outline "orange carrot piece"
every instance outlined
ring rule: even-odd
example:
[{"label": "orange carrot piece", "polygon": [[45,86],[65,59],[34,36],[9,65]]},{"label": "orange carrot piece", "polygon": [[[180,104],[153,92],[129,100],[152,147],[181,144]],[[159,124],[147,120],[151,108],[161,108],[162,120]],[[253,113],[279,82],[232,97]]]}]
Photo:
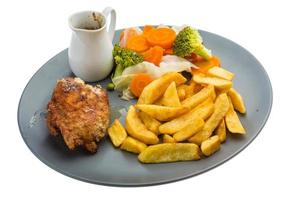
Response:
[{"label": "orange carrot piece", "polygon": [[149,34],[151,30],[155,29],[154,28],[153,26],[149,25],[145,25],[143,31],[143,33],[145,36]]},{"label": "orange carrot piece", "polygon": [[147,74],[139,74],[135,76],[132,80],[129,87],[130,87],[130,91],[137,97],[139,97],[146,85],[147,86],[153,79]]},{"label": "orange carrot piece", "polygon": [[212,59],[213,65],[216,66],[220,67],[220,58],[216,56],[213,56]]},{"label": "orange carrot piece", "polygon": [[139,35],[136,29],[134,28],[129,28],[127,29],[122,32],[121,31],[120,38],[120,42],[124,36],[125,33],[123,32],[126,31],[127,33],[127,38],[133,37],[134,36]]},{"label": "orange carrot piece", "polygon": [[193,69],[192,72],[193,74],[200,73],[205,73],[211,68],[216,66],[220,66],[220,59],[218,57],[214,56],[212,57],[208,60],[202,59],[201,58],[197,58],[196,61],[192,62],[198,67],[200,68],[198,69]]},{"label": "orange carrot piece", "polygon": [[128,39],[126,46],[126,48],[127,48],[140,53],[141,52],[142,52],[146,51],[149,47],[148,43],[146,39],[143,35],[136,35],[138,36],[134,36]]},{"label": "orange carrot piece", "polygon": [[157,66],[159,66],[160,63],[164,54],[164,49],[162,47],[158,46],[153,46],[155,47],[151,47],[150,49],[143,53],[142,54],[144,58],[144,60],[155,64]]},{"label": "orange carrot piece", "polygon": [[173,49],[171,47],[170,49],[166,49],[164,52],[164,55],[173,55]]},{"label": "orange carrot piece", "polygon": [[[120,46],[122,47],[126,47],[127,41],[131,38],[140,34],[138,32],[135,28],[129,28],[127,29],[122,32],[121,31],[120,38]],[[126,34],[126,38],[125,36]]]},{"label": "orange carrot piece", "polygon": [[170,49],[173,45],[173,43],[176,37],[176,35],[175,31],[169,28],[155,28],[157,29],[152,29],[146,36],[147,40],[151,46],[159,46],[165,49]]}]

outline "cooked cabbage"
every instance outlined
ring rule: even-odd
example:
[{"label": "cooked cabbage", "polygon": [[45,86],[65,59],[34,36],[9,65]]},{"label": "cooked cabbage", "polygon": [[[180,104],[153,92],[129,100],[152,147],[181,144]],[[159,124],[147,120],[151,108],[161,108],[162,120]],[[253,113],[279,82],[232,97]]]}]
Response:
[{"label": "cooked cabbage", "polygon": [[128,67],[123,71],[122,75],[114,78],[112,80],[115,86],[115,90],[123,91],[128,88],[129,85],[133,77],[137,75],[138,74],[144,73],[149,75],[154,79],[158,78],[164,74],[168,72],[179,72],[186,71],[190,72],[192,68],[196,68],[196,66],[192,63],[185,59],[174,55],[165,55],[167,56],[163,56],[160,66],[157,66],[152,63],[145,61],[133,66],[129,67]]}]

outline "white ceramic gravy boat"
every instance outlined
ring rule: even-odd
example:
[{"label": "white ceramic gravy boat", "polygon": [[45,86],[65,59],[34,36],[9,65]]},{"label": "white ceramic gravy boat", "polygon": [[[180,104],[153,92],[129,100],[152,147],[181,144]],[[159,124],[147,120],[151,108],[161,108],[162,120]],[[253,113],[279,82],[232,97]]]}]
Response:
[{"label": "white ceramic gravy boat", "polygon": [[[69,63],[71,69],[75,75],[88,82],[93,82],[104,79],[108,76],[112,69],[113,65],[113,59],[112,52],[113,48],[112,41],[114,36],[116,20],[116,13],[114,9],[107,7],[102,12],[90,11],[85,11],[79,12],[74,14],[69,17],[69,25],[72,30],[72,36],[70,45],[68,53]],[[110,13],[111,14],[111,18],[109,26],[107,23],[107,18]],[[107,33],[107,25],[110,27]]]}]

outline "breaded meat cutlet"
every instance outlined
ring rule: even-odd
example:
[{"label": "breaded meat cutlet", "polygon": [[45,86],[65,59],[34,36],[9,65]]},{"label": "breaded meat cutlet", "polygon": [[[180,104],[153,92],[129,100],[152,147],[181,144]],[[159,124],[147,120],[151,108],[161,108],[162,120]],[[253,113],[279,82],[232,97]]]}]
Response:
[{"label": "breaded meat cutlet", "polygon": [[97,144],[106,134],[107,129],[109,125],[109,120],[110,114],[108,97],[106,91],[97,86],[94,87],[84,83],[81,79],[68,77],[58,81],[53,93],[50,101],[47,106],[48,111],[47,122],[51,135],[56,136],[60,133],[69,149],[73,150],[78,146],[84,146],[89,152],[94,153],[97,151]]}]

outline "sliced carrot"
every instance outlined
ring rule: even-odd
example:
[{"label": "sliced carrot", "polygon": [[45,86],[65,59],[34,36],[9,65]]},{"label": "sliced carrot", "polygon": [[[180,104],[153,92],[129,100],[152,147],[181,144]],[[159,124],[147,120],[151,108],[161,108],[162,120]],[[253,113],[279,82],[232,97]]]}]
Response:
[{"label": "sliced carrot", "polygon": [[148,43],[146,39],[143,35],[136,35],[138,36],[134,36],[128,39],[126,46],[126,48],[127,48],[140,53],[141,52],[142,52],[146,51],[149,47]]},{"label": "sliced carrot", "polygon": [[160,63],[164,54],[164,49],[162,47],[158,46],[153,46],[155,47],[152,47],[148,50],[143,53],[142,54],[144,58],[144,60],[155,64],[155,65],[159,66]]},{"label": "sliced carrot", "polygon": [[149,34],[151,30],[155,29],[154,28],[153,26],[149,25],[145,25],[143,31],[143,33],[145,36]]},{"label": "sliced carrot", "polygon": [[213,56],[212,59],[213,65],[216,66],[220,67],[221,61],[220,63],[220,58],[216,56]]},{"label": "sliced carrot", "polygon": [[146,35],[147,40],[151,46],[160,46],[165,49],[169,49],[171,48],[176,37],[176,35],[175,31],[169,28],[156,28],[156,29],[149,30],[151,31]]},{"label": "sliced carrot", "polygon": [[136,29],[134,28],[129,28],[125,30],[123,32],[122,31],[120,35],[120,39],[121,41],[124,36],[125,34],[125,31],[127,32],[126,35],[127,33],[127,38],[129,38],[133,36],[139,35]]},{"label": "sliced carrot", "polygon": [[147,74],[142,73],[144,74],[139,74],[135,76],[132,80],[130,84],[130,91],[137,97],[139,97],[145,87],[146,86],[151,82],[152,82],[153,79]]},{"label": "sliced carrot", "polygon": [[[134,28],[129,28],[125,30],[120,34],[120,46],[122,47],[126,47],[126,44],[128,40],[132,37],[139,35],[138,31]],[[124,36],[126,35],[126,37]],[[125,33],[126,31],[126,34]]]},{"label": "sliced carrot", "polygon": [[220,66],[220,59],[218,57],[214,56],[212,57],[208,60],[202,59],[201,58],[197,58],[196,61],[192,62],[198,67],[200,68],[198,69],[193,69],[192,72],[193,74],[200,73],[205,73],[211,68],[216,66]]},{"label": "sliced carrot", "polygon": [[164,52],[164,55],[173,55],[173,49],[171,47],[170,49],[166,49]]}]

